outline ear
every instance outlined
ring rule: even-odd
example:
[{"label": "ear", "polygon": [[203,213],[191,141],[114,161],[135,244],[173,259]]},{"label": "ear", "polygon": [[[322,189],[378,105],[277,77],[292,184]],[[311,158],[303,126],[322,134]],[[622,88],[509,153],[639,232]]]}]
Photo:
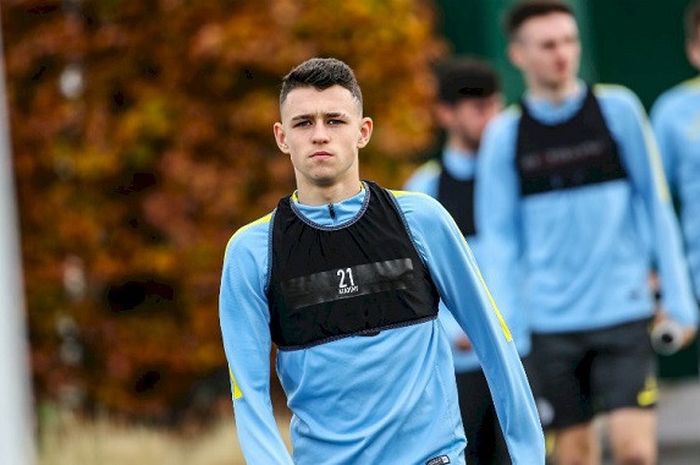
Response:
[{"label": "ear", "polygon": [[273,126],[273,131],[276,142],[278,147],[283,153],[288,154],[291,152],[286,142],[286,134],[283,127],[282,123],[276,122]]},{"label": "ear", "polygon": [[694,40],[686,42],[686,53],[688,60],[696,69],[700,69],[700,36]]},{"label": "ear", "polygon": [[522,45],[516,40],[511,40],[508,45],[507,50],[508,57],[512,64],[518,68],[522,69],[523,60],[522,53]]},{"label": "ear", "polygon": [[452,125],[453,121],[453,112],[451,106],[447,104],[442,102],[438,102],[434,108],[435,112],[435,116],[440,126],[445,129],[449,129]]},{"label": "ear", "polygon": [[358,137],[357,148],[364,148],[368,144],[372,134],[373,128],[373,120],[369,117],[364,117],[361,121],[359,139]]}]

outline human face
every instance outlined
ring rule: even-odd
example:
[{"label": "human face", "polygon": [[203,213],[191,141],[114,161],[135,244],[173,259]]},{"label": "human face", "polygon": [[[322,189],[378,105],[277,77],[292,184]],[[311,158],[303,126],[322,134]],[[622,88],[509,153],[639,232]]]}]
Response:
[{"label": "human face", "polygon": [[509,47],[509,55],[512,61],[524,74],[528,84],[536,90],[555,91],[571,86],[575,81],[579,69],[581,49],[578,30],[574,17],[565,13],[555,12],[545,15],[532,17],[523,23]]},{"label": "human face", "polygon": [[313,87],[296,88],[289,93],[281,107],[281,121],[274,124],[274,132],[277,144],[281,151],[289,155],[295,171],[298,189],[319,188],[327,188],[342,185],[351,185],[356,189],[359,183],[358,151],[368,144],[372,131],[372,119],[362,116],[361,105],[348,90],[340,86],[336,85],[321,91]]},{"label": "human face", "polygon": [[503,101],[501,94],[497,93],[487,97],[461,99],[452,104],[442,103],[438,104],[438,118],[448,134],[448,143],[460,149],[472,152],[478,151],[483,132],[486,126],[495,115],[502,109]]},{"label": "human face", "polygon": [[698,70],[700,70],[700,26],[698,26],[694,37],[692,40],[688,40],[686,44],[686,51],[689,62]]}]

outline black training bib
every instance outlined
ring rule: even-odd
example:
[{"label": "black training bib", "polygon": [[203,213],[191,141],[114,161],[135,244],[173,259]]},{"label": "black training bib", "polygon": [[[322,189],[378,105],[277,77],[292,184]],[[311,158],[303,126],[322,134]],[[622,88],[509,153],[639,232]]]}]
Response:
[{"label": "black training bib", "polygon": [[454,219],[465,238],[476,234],[474,214],[474,189],[475,185],[474,178],[466,180],[461,180],[457,179],[448,173],[444,165],[441,163],[441,172],[438,181],[438,193],[437,200],[441,203]]},{"label": "black training bib", "polygon": [[272,229],[271,269],[268,296],[272,340],[283,350],[300,349],[354,335],[372,335],[383,329],[419,323],[437,317],[439,296],[428,271],[415,248],[400,212],[391,193],[371,182],[364,182],[367,189],[364,205],[356,220],[339,228],[325,228],[312,224],[297,213],[289,197],[282,198],[275,211]]},{"label": "black training bib", "polygon": [[546,125],[537,121],[532,117],[526,104],[521,101],[522,114],[518,129],[516,153],[521,192],[523,196],[557,190],[572,188],[626,178],[627,174],[620,158],[618,148],[604,120],[599,104],[589,86],[585,99],[580,111],[570,119],[562,123],[554,125]]}]

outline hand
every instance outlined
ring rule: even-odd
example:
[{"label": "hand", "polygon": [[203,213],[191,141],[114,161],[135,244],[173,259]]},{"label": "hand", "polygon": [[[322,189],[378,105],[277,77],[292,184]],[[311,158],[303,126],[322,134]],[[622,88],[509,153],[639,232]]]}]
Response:
[{"label": "hand", "polygon": [[[679,349],[683,348],[689,345],[697,335],[697,327],[684,327],[677,325],[679,329],[680,335],[680,340]],[[664,310],[660,309],[655,313],[654,319],[652,323],[652,327],[656,327],[666,322],[672,321]]]},{"label": "hand", "polygon": [[687,346],[693,341],[697,334],[697,327],[683,327],[683,347]]},{"label": "hand", "polygon": [[466,335],[461,335],[456,339],[455,343],[455,347],[456,346],[458,350],[466,352],[471,351],[473,347],[471,342]]}]

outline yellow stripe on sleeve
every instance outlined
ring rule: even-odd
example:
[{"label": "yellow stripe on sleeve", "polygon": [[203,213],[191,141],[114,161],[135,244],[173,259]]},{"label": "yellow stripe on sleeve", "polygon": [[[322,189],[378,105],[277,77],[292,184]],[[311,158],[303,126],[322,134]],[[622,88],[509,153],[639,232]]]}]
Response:
[{"label": "yellow stripe on sleeve", "polygon": [[521,107],[519,103],[513,103],[506,108],[503,113],[507,113],[505,112],[511,113],[516,117],[521,115],[522,111]]},{"label": "yellow stripe on sleeve", "polygon": [[407,195],[411,195],[416,194],[415,192],[400,190],[393,190],[393,189],[389,191],[394,195],[395,198],[401,197]]},{"label": "yellow stripe on sleeve", "polygon": [[264,223],[270,222],[272,216],[272,212],[250,223],[245,225],[236,231],[233,235],[229,240],[229,244],[239,235],[248,229],[256,225]]},{"label": "yellow stripe on sleeve", "polygon": [[492,309],[496,316],[503,332],[507,342],[511,342],[513,340],[511,332],[497,304],[484,280],[482,275],[479,269],[475,267],[475,272],[478,278],[483,289],[487,295]]},{"label": "yellow stripe on sleeve", "polygon": [[[665,202],[670,201],[670,193],[663,167],[659,150],[645,111],[638,98],[634,95],[634,100],[641,118],[642,131],[654,183],[657,193],[660,199]],[[620,91],[631,92],[630,90],[623,86],[611,84],[596,84],[593,89],[597,91],[616,90]]]},{"label": "yellow stripe on sleeve", "polygon": [[[460,235],[473,268],[473,271],[476,275],[482,288],[485,292],[488,298],[491,308],[497,319],[507,342],[513,341],[512,334],[505,320],[482,275],[477,263],[465,238]],[[458,227],[452,218],[450,218],[454,226],[458,231]]]},{"label": "yellow stripe on sleeve", "polygon": [[670,194],[668,185],[664,171],[659,150],[650,125],[645,116],[641,122],[646,146],[655,186],[658,194],[662,201],[666,202],[670,201]]},{"label": "yellow stripe on sleeve", "polygon": [[229,366],[229,372],[231,384],[232,393],[232,397],[235,401],[243,397],[243,393],[240,388],[232,371]]},{"label": "yellow stripe on sleeve", "polygon": [[681,86],[686,87],[694,88],[695,87],[700,87],[700,75],[696,77],[688,80],[681,83]]},{"label": "yellow stripe on sleeve", "polygon": [[433,197],[430,196],[424,193],[416,191],[396,190],[392,189],[388,189],[391,194],[396,198],[406,196],[425,197],[434,200]]},{"label": "yellow stripe on sleeve", "polygon": [[[511,342],[513,340],[511,332],[496,302],[487,286],[469,246],[466,240],[462,234],[458,234],[461,238],[472,266],[473,270],[477,277],[480,285],[488,297],[491,308],[497,319],[507,342]],[[428,196],[422,193],[398,190],[389,190],[396,198],[408,195]],[[449,218],[455,230],[459,231],[458,227],[451,216]]]}]

